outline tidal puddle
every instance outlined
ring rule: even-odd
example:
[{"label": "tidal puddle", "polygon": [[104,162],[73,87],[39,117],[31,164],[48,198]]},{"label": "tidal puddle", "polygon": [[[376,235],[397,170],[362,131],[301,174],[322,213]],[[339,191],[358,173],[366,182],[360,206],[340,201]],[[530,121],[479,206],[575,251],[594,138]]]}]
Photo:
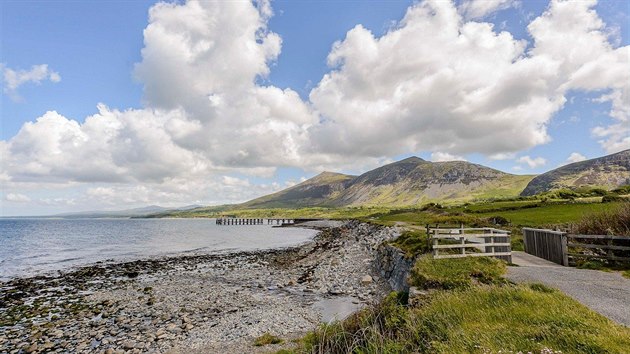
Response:
[{"label": "tidal puddle", "polygon": [[347,297],[337,297],[319,300],[312,305],[321,315],[321,321],[327,323],[337,320],[342,320],[362,308],[365,304],[361,304],[357,298],[345,296]]}]

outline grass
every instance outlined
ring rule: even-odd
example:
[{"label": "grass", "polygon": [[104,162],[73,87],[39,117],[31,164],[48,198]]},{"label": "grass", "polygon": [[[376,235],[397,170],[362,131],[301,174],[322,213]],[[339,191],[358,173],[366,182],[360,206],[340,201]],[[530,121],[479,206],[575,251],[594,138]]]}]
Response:
[{"label": "grass", "polygon": [[542,204],[537,207],[503,211],[497,212],[496,211],[479,213],[477,215],[481,217],[491,217],[495,215],[501,216],[509,220],[512,225],[526,227],[540,227],[557,224],[563,224],[575,222],[581,219],[586,214],[612,209],[617,206],[617,203],[570,203],[548,204]]},{"label": "grass", "polygon": [[447,290],[458,289],[467,289],[479,283],[488,284],[495,284],[503,281],[502,276],[506,270],[505,262],[489,257],[469,257],[454,259],[434,259],[429,255],[425,255],[417,260],[411,271],[409,281],[410,285],[420,287],[426,289],[443,289]]},{"label": "grass", "polygon": [[598,235],[605,235],[630,236],[630,202],[620,202],[612,205],[614,206],[598,213],[591,213],[586,215],[580,220],[571,225],[572,232],[577,234]]},{"label": "grass", "polygon": [[399,237],[389,242],[391,245],[403,250],[408,258],[412,258],[418,255],[423,254],[429,252],[430,248],[427,235],[425,231],[413,230],[414,231],[407,230],[402,233]]},{"label": "grass", "polygon": [[626,270],[622,272],[622,276],[626,277],[626,278],[630,279],[630,270]]},{"label": "grass", "polygon": [[255,339],[254,344],[256,346],[263,346],[273,344],[280,344],[284,342],[282,339],[276,336],[272,335],[268,333],[266,333],[261,336]]},{"label": "grass", "polygon": [[515,285],[501,280],[505,267],[500,261],[471,258],[448,260],[435,260],[424,256],[418,260],[414,268],[416,275],[421,274],[421,278],[411,278],[414,283],[439,289],[429,292],[429,298],[416,307],[407,306],[406,293],[392,293],[381,302],[365,309],[340,322],[323,325],[306,336],[295,353],[496,353],[500,352],[565,353],[626,353],[630,345],[630,329],[614,323],[554,289],[541,284]]},{"label": "grass", "polygon": [[419,319],[417,326],[429,352],[444,353],[462,353],[510,351],[540,351],[546,348],[567,353],[625,353],[630,346],[630,329],[615,324],[572,299],[558,292],[543,286],[526,287],[522,286],[486,287],[478,287],[466,291],[444,292],[437,294],[429,305],[416,311],[412,311]]}]

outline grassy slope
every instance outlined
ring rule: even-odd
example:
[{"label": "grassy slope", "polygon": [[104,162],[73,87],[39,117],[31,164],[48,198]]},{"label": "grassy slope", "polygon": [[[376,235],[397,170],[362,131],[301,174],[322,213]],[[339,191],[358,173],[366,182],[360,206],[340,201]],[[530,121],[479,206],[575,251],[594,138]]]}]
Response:
[{"label": "grassy slope", "polygon": [[558,351],[565,353],[625,353],[630,346],[630,329],[616,324],[561,293],[540,284],[524,285],[513,285],[501,279],[506,267],[499,261],[487,258],[452,259],[436,260],[429,257],[422,257],[415,265],[411,280],[412,284],[431,291],[418,303],[407,306],[404,296],[391,295],[379,304],[368,308],[341,322],[323,326],[307,336],[297,352],[324,353],[486,353],[515,352],[554,353]]},{"label": "grassy slope", "polygon": [[329,195],[323,198],[315,193],[312,196],[309,191],[321,186],[341,184],[354,178],[355,176],[329,172],[324,172],[313,178],[295,186],[278,192],[255,199],[237,206],[240,208],[290,208],[310,206],[323,205],[327,204],[330,198],[334,198],[338,192],[333,192]]},{"label": "grassy slope", "polygon": [[[449,205],[485,199],[517,197],[535,175],[505,175],[495,180],[486,180],[482,186],[467,185],[456,186],[445,184],[438,187],[444,190],[437,196],[430,196],[425,189],[420,189],[414,185],[414,181],[407,181],[393,185],[372,186],[361,189],[355,185],[344,193],[353,193],[363,195],[361,199],[350,204],[356,206],[377,206],[395,208],[418,206],[431,202],[441,203]],[[440,166],[429,166],[435,169]],[[341,200],[336,203],[343,203]]]}]

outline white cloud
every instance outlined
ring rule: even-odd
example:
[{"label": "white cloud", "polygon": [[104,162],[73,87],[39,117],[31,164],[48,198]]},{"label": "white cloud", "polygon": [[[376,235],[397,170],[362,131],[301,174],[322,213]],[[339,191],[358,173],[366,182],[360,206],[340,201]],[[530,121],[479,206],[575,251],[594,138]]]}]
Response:
[{"label": "white cloud", "polygon": [[585,156],[579,153],[575,152],[574,152],[570,154],[571,155],[567,158],[567,162],[572,163],[583,161],[587,159]]},{"label": "white cloud", "polygon": [[548,162],[545,158],[539,157],[533,158],[527,155],[521,157],[516,160],[518,163],[527,165],[531,169],[543,166]]},{"label": "white cloud", "polygon": [[[262,84],[281,52],[282,39],[266,26],[272,13],[268,2],[231,1],[213,2],[192,0],[185,3],[158,3],[151,8],[140,62],[135,66],[134,75],[144,88],[144,109],[117,110],[99,104],[98,113],[79,122],[52,111],[24,125],[17,135],[0,143],[3,158],[0,179],[16,193],[24,189],[58,184],[59,188],[85,188],[75,203],[102,201],[113,203],[201,200],[209,202],[237,201],[281,188],[279,184],[258,185],[232,175],[271,177],[281,165],[316,170],[335,169],[342,165],[348,170],[362,171],[388,161],[390,156],[417,151],[434,151],[433,160],[457,159],[476,152],[497,160],[513,159],[521,151],[551,141],[546,127],[574,90],[603,92],[598,101],[610,105],[611,123],[594,128],[593,134],[609,152],[630,145],[628,122],[630,73],[627,69],[629,47],[615,48],[609,39],[607,28],[593,9],[594,1],[570,2],[552,1],[547,11],[527,26],[533,41],[518,40],[488,23],[471,21],[515,3],[511,1],[465,1],[459,9],[451,2],[431,0],[411,5],[403,19],[379,38],[359,24],[333,45],[327,60],[331,69],[303,101],[294,90]],[[46,75],[6,78],[7,68],[3,67],[5,87],[15,91],[23,82],[61,79],[58,74],[44,67]],[[525,156],[518,160],[531,168],[545,164],[544,159]]]},{"label": "white cloud", "polygon": [[488,156],[489,159],[494,160],[505,160],[514,159],[514,158],[516,154],[514,153],[496,153],[498,154],[493,154]]},{"label": "white cloud", "polygon": [[[604,31],[606,27],[592,8],[595,3],[591,1],[577,2],[552,1],[547,11],[527,27],[534,41],[529,45],[506,32],[496,32],[491,23],[464,22],[451,2],[427,1],[412,6],[399,24],[383,36],[377,38],[360,24],[348,32],[345,39],[334,44],[328,60],[333,70],[325,76],[309,96],[313,104],[325,118],[325,123],[310,128],[312,144],[320,152],[371,156],[394,155],[410,151],[435,150],[456,154],[480,153],[494,157],[507,156],[550,141],[547,126],[554,114],[563,108],[569,90],[593,91],[607,88],[617,92],[626,92],[630,83],[627,67],[629,47],[613,48]],[[621,94],[618,99],[608,98],[612,103],[611,117],[620,120],[627,95]],[[613,135],[606,144],[611,146],[624,139]]]},{"label": "white cloud", "polygon": [[459,10],[463,17],[467,19],[479,19],[501,10],[508,9],[508,8],[518,6],[518,2],[514,0],[464,0],[459,7]]},{"label": "white cloud", "polygon": [[61,76],[56,72],[48,68],[48,64],[33,65],[30,70],[15,70],[10,68],[3,64],[0,64],[0,69],[2,72],[3,90],[12,100],[16,101],[20,100],[20,96],[17,93],[17,89],[24,84],[29,83],[41,84],[41,82],[47,80],[56,83],[61,81]]},{"label": "white cloud", "polygon": [[431,155],[431,161],[435,162],[456,161],[467,161],[464,157],[460,156],[453,155],[448,153],[440,152],[433,152]]},{"label": "white cloud", "polygon": [[5,196],[5,200],[7,201],[19,203],[26,203],[31,201],[31,198],[23,194],[15,193],[9,193]]}]

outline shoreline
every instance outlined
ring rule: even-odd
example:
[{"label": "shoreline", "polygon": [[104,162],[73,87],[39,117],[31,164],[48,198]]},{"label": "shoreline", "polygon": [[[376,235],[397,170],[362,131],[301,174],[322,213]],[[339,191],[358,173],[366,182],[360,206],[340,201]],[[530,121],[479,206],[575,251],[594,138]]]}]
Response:
[{"label": "shoreline", "polygon": [[55,276],[41,276],[14,279],[0,283],[0,351],[19,352],[67,351],[108,353],[124,351],[133,352],[180,352],[194,350],[201,352],[241,351],[253,352],[272,348],[252,347],[253,339],[266,332],[287,339],[295,338],[316,327],[322,316],[322,310],[317,308],[323,300],[340,301],[355,307],[378,300],[390,290],[386,279],[381,279],[375,264],[376,246],[397,235],[397,230],[350,221],[333,225],[296,225],[320,230],[311,242],[288,248],[216,254],[179,255],[117,263],[100,262]]},{"label": "shoreline", "polygon": [[[137,249],[130,252],[115,254],[108,250],[109,254],[105,257],[99,257],[99,253],[91,252],[81,254],[69,253],[66,258],[53,258],[40,263],[29,261],[33,259],[37,259],[41,256],[48,257],[50,253],[43,249],[37,251],[44,254],[25,255],[26,262],[20,264],[21,257],[17,258],[18,266],[13,265],[11,257],[0,256],[8,259],[4,260],[0,259],[0,267],[6,261],[7,269],[0,270],[0,283],[19,278],[57,277],[77,270],[81,268],[98,265],[126,263],[141,260],[159,260],[167,258],[174,258],[199,255],[214,255],[261,251],[297,247],[312,241],[320,229],[315,227],[303,227],[299,225],[291,226],[299,229],[310,230],[308,236],[298,236],[296,240],[287,242],[283,245],[276,245],[270,244],[253,247],[241,243],[233,244],[229,243],[217,246],[210,244],[198,244],[192,245],[188,248],[170,249],[157,248],[147,252]],[[131,218],[108,218],[72,219],[64,218],[59,220],[72,222],[79,221],[127,221]],[[182,218],[165,218],[159,219],[144,218],[140,219],[133,219],[142,222],[146,221],[183,220]],[[42,220],[49,221],[54,219],[48,218],[36,218],[32,220]],[[82,248],[89,250],[90,244],[82,244]],[[131,242],[129,247],[138,247],[138,244]],[[250,235],[248,231],[242,232],[238,230],[239,234]],[[220,238],[225,233],[218,232]],[[95,246],[103,248],[103,243]],[[208,222],[213,219],[202,218]],[[191,221],[200,218],[190,218]],[[19,250],[17,255],[21,256]],[[94,256],[95,260],[89,257]]]}]

